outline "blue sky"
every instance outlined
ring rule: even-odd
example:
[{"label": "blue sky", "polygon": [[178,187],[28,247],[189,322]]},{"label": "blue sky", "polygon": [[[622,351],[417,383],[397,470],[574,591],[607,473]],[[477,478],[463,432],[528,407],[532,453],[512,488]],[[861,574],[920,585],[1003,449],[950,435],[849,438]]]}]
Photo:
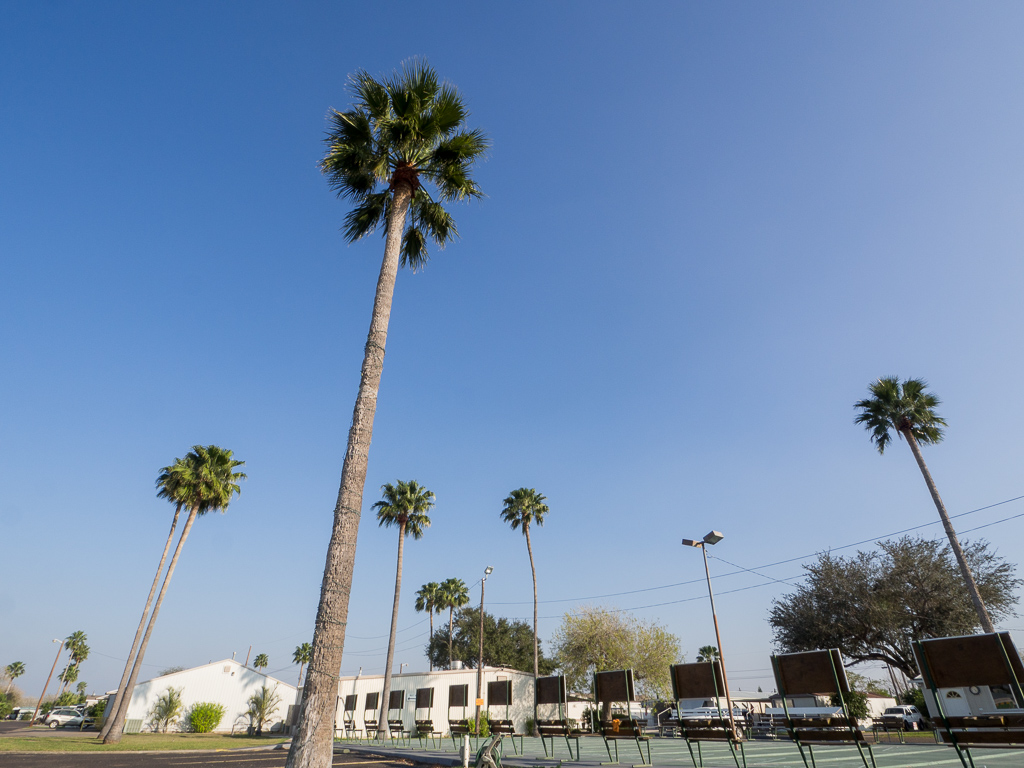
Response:
[{"label": "blue sky", "polygon": [[[700,558],[678,540],[723,530],[712,571],[759,570],[715,579],[732,686],[770,689],[768,606],[801,572],[799,562],[756,568],[934,521],[936,514],[909,451],[901,443],[880,458],[853,419],[852,405],[878,375],[924,376],[943,400],[949,438],[925,454],[952,514],[1024,495],[1019,464],[1021,346],[1024,72],[1019,4],[754,3],[280,4],[116,4],[55,2],[8,4],[0,31],[0,353],[0,552],[0,664],[24,660],[23,689],[37,696],[53,658],[50,640],[83,629],[94,651],[81,674],[97,692],[116,685],[172,513],[153,493],[157,471],[197,443],[219,443],[245,461],[249,479],[226,515],[198,521],[183,554],[146,659],[146,672],[261,651],[284,680],[294,680],[291,651],[310,636],[382,243],[377,236],[348,247],[338,233],[346,210],[318,172],[328,108],[347,106],[346,77],[359,68],[383,75],[418,54],[459,87],[494,147],[476,175],[488,198],[455,210],[462,237],[417,274],[400,274],[370,460],[343,672],[382,672],[394,579],[395,532],[378,529],[369,511],[382,483],[415,478],[438,496],[431,529],[406,549],[397,662],[425,669],[426,619],[412,609],[419,585],[457,575],[472,585],[489,563],[488,606],[504,616],[529,617],[532,585],[524,540],[499,521],[502,498],[521,485],[548,495],[550,519],[533,537],[541,600],[541,637],[549,638],[564,611],[583,603],[630,609],[678,634],[689,657],[713,639]],[[1024,517],[977,531],[1016,563],[1024,540]],[[960,519],[963,531],[1024,512],[1020,500]]]}]

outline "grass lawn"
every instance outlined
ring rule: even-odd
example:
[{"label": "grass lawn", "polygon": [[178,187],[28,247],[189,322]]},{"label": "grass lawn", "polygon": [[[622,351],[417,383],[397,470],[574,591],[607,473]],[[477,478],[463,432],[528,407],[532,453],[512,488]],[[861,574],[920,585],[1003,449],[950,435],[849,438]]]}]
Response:
[{"label": "grass lawn", "polygon": [[287,737],[251,737],[243,735],[208,734],[128,734],[116,745],[103,745],[92,732],[74,736],[60,735],[37,735],[21,737],[15,736],[0,738],[0,753],[9,752],[76,752],[194,750],[230,750],[273,745],[288,741]]}]

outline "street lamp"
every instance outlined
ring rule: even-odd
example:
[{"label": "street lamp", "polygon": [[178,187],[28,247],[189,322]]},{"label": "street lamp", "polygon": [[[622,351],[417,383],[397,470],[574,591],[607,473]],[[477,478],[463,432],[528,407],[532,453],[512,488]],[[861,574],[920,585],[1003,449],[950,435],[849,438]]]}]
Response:
[{"label": "street lamp", "polygon": [[718,650],[718,655],[721,666],[723,686],[725,689],[730,725],[732,732],[733,738],[737,738],[734,716],[728,685],[723,652],[710,577],[706,549],[706,545],[714,545],[724,539],[724,535],[720,532],[712,530],[700,540],[682,539],[682,546],[696,547],[702,549],[712,612]]},{"label": "street lamp", "polygon": [[476,707],[476,716],[475,725],[478,736],[480,732],[480,721],[481,707],[483,700],[482,692],[483,648],[484,616],[484,591],[486,579],[493,571],[493,567],[486,566],[481,582],[480,623],[478,664]]},{"label": "street lamp", "polygon": [[401,663],[400,666],[400,670],[399,675],[403,674],[404,668],[404,667],[409,666],[409,663]]},{"label": "street lamp", "polygon": [[51,668],[51,671],[47,678],[43,691],[39,698],[31,720],[30,725],[35,722],[36,717],[38,713],[47,688],[52,677],[53,672],[62,652],[64,645],[64,640],[53,639],[52,642],[60,644],[58,650],[54,663]]}]

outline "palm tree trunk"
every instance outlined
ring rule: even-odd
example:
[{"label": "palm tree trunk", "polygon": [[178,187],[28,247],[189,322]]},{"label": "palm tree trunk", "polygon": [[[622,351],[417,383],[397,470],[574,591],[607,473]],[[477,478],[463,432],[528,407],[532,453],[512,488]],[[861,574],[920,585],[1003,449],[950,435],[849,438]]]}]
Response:
[{"label": "palm tree trunk", "polygon": [[304,662],[300,662],[300,669],[298,675],[297,688],[301,688],[302,675],[304,666]]},{"label": "palm tree trunk", "polygon": [[912,451],[937,509],[955,558],[958,564],[979,619],[980,624],[984,632],[991,633],[995,630],[948,515],[936,486],[925,463],[918,444],[911,431],[907,429],[901,431]]},{"label": "palm tree trunk", "polygon": [[388,649],[386,659],[386,666],[384,676],[382,699],[382,714],[377,725],[384,725],[384,731],[378,730],[378,734],[383,740],[383,734],[387,734],[387,722],[390,708],[389,699],[391,686],[392,670],[396,640],[398,611],[400,596],[404,542],[406,523],[399,523],[399,536],[395,590]]},{"label": "palm tree trunk", "polygon": [[[539,676],[539,660],[537,632],[538,618],[538,601],[537,584],[535,568],[529,531],[529,522],[524,520],[523,529],[526,539],[531,567],[531,571],[533,580],[533,600],[534,604],[533,623],[534,678],[534,689],[536,693],[537,680]],[[533,711],[533,731],[532,736],[539,736],[539,731],[537,725],[537,713],[536,694]]]},{"label": "palm tree trunk", "polygon": [[403,233],[412,193],[407,185],[395,188],[387,230],[385,252],[378,281],[359,385],[342,473],[331,538],[328,549],[314,634],[312,659],[307,672],[306,691],[297,734],[293,737],[285,768],[331,768],[335,712],[337,700],[337,680],[343,653],[358,531],[369,449],[383,364],[387,333]]},{"label": "palm tree trunk", "polygon": [[102,743],[118,743],[123,735],[123,727],[132,695],[153,628],[177,563],[192,526],[197,516],[198,507],[193,507],[188,517],[176,547],[164,579],[136,657],[118,709],[114,715],[114,721]]},{"label": "palm tree trunk", "polygon": [[448,634],[449,665],[448,669],[451,670],[453,666],[453,617],[454,607],[450,605],[449,609],[450,613],[449,618],[449,636]]},{"label": "palm tree trunk", "polygon": [[[118,686],[114,700],[110,708],[112,713],[117,711],[130,674],[134,658],[138,649],[146,621],[173,538],[180,512],[181,504],[176,505],[171,528],[146,602],[120,682]],[[108,717],[98,737],[103,740],[109,731],[113,719]]]}]

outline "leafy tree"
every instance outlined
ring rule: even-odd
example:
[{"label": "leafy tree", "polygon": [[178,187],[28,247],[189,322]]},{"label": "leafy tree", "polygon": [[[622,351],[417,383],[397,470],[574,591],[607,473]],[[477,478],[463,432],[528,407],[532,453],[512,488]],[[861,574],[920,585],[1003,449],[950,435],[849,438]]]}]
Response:
[{"label": "leafy tree", "polygon": [[981,593],[936,486],[924,461],[919,444],[936,444],[941,442],[946,421],[937,415],[935,409],[941,402],[936,396],[926,391],[927,383],[920,379],[907,379],[901,384],[898,377],[883,377],[868,387],[872,397],[856,402],[855,407],[861,411],[854,421],[872,432],[871,439],[881,455],[892,440],[891,430],[904,438],[911,449],[937,509],[950,545],[978,617],[978,621],[983,631],[989,634],[995,630]]},{"label": "leafy tree", "polygon": [[[131,673],[156,591],[174,536],[181,510],[185,502],[181,492],[181,485],[188,473],[188,469],[183,460],[177,458],[174,465],[163,468],[155,483],[158,489],[157,497],[169,500],[174,504],[174,512],[171,526],[162,553],[132,644],[121,679],[107,717],[99,735],[101,739],[105,739],[115,719],[113,715],[121,708],[122,693],[126,690]],[[161,676],[176,671],[180,671],[184,668],[173,667],[160,673]]]},{"label": "leafy tree", "polygon": [[13,709],[13,704],[6,694],[0,696],[0,720],[6,719]]},{"label": "leafy tree", "polygon": [[303,643],[296,647],[293,656],[293,662],[300,665],[297,687],[302,687],[302,679],[303,667],[310,662],[312,655],[312,645],[309,643]]},{"label": "leafy tree", "polygon": [[881,696],[894,696],[893,692],[888,685],[876,679],[847,670],[847,677],[851,690],[864,692]]},{"label": "leafy tree", "polygon": [[332,742],[330,730],[316,725],[333,719],[337,694],[336,676],[341,664],[363,492],[394,288],[400,262],[414,269],[426,264],[426,236],[442,246],[458,235],[453,218],[424,186],[424,181],[433,184],[442,203],[482,196],[470,174],[474,161],[481,157],[489,144],[481,131],[465,131],[467,110],[459,93],[424,62],[416,62],[381,82],[361,70],[350,79],[354,105],[345,112],[333,112],[327,152],[320,166],[339,196],[355,202],[346,219],[345,238],[352,242],[385,226],[385,246],[345,458],[322,586],[314,639],[315,665],[302,717],[287,760],[288,768],[316,768],[330,761]]},{"label": "leafy tree", "polygon": [[[499,666],[529,672],[533,665],[533,631],[528,623],[519,619],[496,618],[485,610],[484,615],[484,665],[489,666]],[[466,607],[455,613],[452,643],[455,658],[465,661],[467,667],[476,668],[479,651],[479,639],[480,617],[479,609]],[[436,669],[448,669],[449,637],[444,629],[438,629],[428,643],[427,653]],[[555,668],[554,661],[545,657],[540,648],[539,664],[540,674],[551,674]]]},{"label": "leafy tree", "polygon": [[[421,587],[417,594],[415,604],[415,608],[417,612],[427,611],[429,622],[429,633],[428,637],[433,637],[433,615],[440,612],[442,608],[441,604],[442,596],[440,583],[430,582]],[[430,666],[430,671],[433,671],[432,661],[428,659]]]},{"label": "leafy tree", "polygon": [[277,685],[270,689],[264,683],[248,700],[248,707],[246,714],[250,719],[250,724],[254,727],[257,736],[261,736],[265,724],[272,719],[282,701],[277,694]]},{"label": "leafy tree", "polygon": [[177,665],[165,669],[159,672],[158,676],[164,676],[172,674],[179,672],[185,671],[186,667],[185,666]]},{"label": "leafy tree", "polygon": [[166,733],[170,725],[179,719],[184,709],[182,698],[183,688],[168,687],[157,699],[149,713],[150,722],[154,730]]},{"label": "leafy tree", "polygon": [[256,656],[253,661],[253,667],[256,669],[264,669],[269,666],[269,659],[267,654],[260,653]]},{"label": "leafy tree", "polygon": [[[851,690],[845,697],[848,712],[850,716],[857,720],[863,720],[869,717],[868,700],[867,693],[856,690]],[[830,702],[832,706],[841,706],[841,701],[839,696],[834,694],[830,698]]]},{"label": "leafy tree", "polygon": [[708,662],[720,659],[720,654],[717,647],[713,645],[707,645],[698,649],[697,662]]},{"label": "leafy tree", "polygon": [[226,512],[232,496],[240,493],[238,482],[247,476],[235,470],[245,462],[232,459],[233,452],[214,445],[205,446],[195,445],[184,459],[176,459],[175,463],[163,469],[156,483],[167,499],[188,509],[189,513],[163,581],[122,697],[111,719],[111,724],[102,743],[116,743],[120,741],[127,710],[148,644],[165,595],[184,545],[196,519],[212,511]]},{"label": "leafy tree", "polygon": [[[904,537],[879,543],[877,551],[860,551],[846,558],[824,553],[814,562],[804,566],[808,577],[794,592],[774,600],[768,616],[776,646],[785,653],[833,647],[839,648],[850,663],[881,660],[912,678],[918,674],[911,646],[913,639],[971,634],[978,622],[950,549],[939,541]],[[987,542],[969,543],[964,550],[991,613],[998,618],[1012,614],[1020,579],[1014,578],[1015,566],[989,551]]]},{"label": "leafy tree", "polygon": [[667,698],[672,694],[668,667],[681,658],[678,638],[654,622],[645,622],[629,614],[587,606],[566,613],[552,640],[555,651],[555,658],[562,673],[566,676],[569,689],[575,692],[590,691],[594,672],[630,668],[634,670],[634,679],[639,696],[650,699]]},{"label": "leafy tree", "polygon": [[[385,709],[389,700],[397,627],[405,536],[411,534],[416,541],[422,537],[426,528],[431,525],[427,513],[434,505],[434,494],[414,481],[397,481],[397,485],[387,484],[382,485],[382,500],[372,505],[377,512],[379,527],[398,527],[398,549],[394,599],[381,702]],[[386,734],[380,731],[381,739]]]},{"label": "leafy tree", "polygon": [[6,666],[5,670],[10,679],[7,689],[4,693],[10,693],[16,679],[25,673],[25,666],[23,662],[19,661],[16,661]]},{"label": "leafy tree", "polygon": [[[534,681],[539,675],[539,644],[537,636],[538,608],[537,579],[530,536],[530,525],[543,526],[544,517],[550,510],[544,502],[547,498],[532,488],[520,488],[512,491],[505,500],[501,514],[503,521],[509,524],[513,530],[522,529],[527,545],[533,583],[533,609]],[[533,716],[534,724],[532,736],[538,736],[540,732],[536,731],[537,709],[535,702]]]},{"label": "leafy tree", "polygon": [[[452,668],[453,660],[453,627],[454,611],[467,605],[470,599],[467,586],[462,579],[452,577],[441,583],[441,606],[449,610],[448,647],[448,669]],[[431,633],[431,642],[434,637]],[[433,658],[430,663],[433,664]]]}]

